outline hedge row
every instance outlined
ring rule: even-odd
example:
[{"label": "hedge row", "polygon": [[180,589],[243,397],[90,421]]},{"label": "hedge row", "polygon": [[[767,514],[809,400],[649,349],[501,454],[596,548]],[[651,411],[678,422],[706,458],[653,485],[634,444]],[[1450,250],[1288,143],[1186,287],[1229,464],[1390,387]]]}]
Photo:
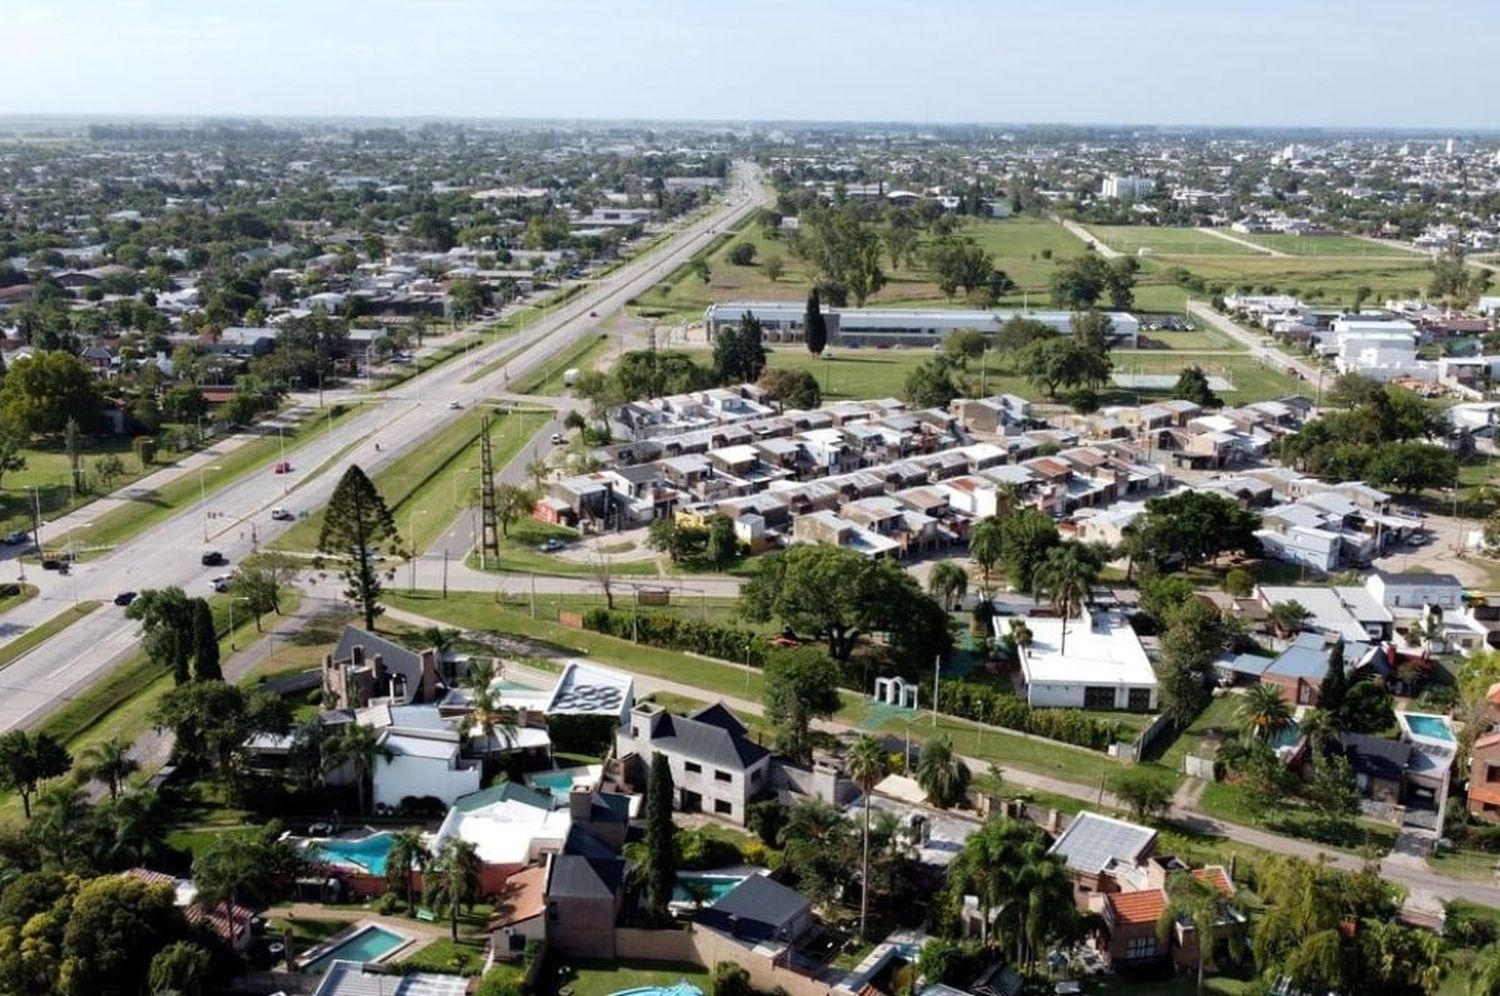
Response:
[{"label": "hedge row", "polygon": [[690,618],[660,613],[638,613],[597,608],[585,612],[583,619],[585,629],[666,649],[695,653],[760,668],[766,661],[767,645],[763,639],[749,631]]},{"label": "hedge row", "polygon": [[939,712],[1096,750],[1103,750],[1123,737],[1123,724],[1099,720],[1079,710],[1054,708],[1034,709],[1015,694],[991,686],[957,680],[944,680],[940,688]]}]

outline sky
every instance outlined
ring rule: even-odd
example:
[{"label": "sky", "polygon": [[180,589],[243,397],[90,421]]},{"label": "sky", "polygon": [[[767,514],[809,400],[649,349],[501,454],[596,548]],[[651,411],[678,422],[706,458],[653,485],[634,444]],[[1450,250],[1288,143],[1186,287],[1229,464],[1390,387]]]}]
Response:
[{"label": "sky", "polygon": [[1494,85],[1494,41],[1500,34],[1499,0],[648,0],[0,0],[0,115],[29,114],[323,116],[714,120],[1115,123],[1500,129]]}]

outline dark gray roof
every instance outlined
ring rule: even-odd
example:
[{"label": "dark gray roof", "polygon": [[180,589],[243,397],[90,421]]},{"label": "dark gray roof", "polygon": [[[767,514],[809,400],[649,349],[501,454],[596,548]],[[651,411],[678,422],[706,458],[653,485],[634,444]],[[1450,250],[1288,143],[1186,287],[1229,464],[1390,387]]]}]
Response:
[{"label": "dark gray roof", "polygon": [[1354,773],[1399,782],[1410,760],[1412,744],[1354,733],[1344,733],[1338,737]]},{"label": "dark gray roof", "polygon": [[601,899],[614,899],[623,880],[624,862],[616,858],[594,858],[562,853],[554,858],[546,898]]},{"label": "dark gray roof", "polygon": [[775,937],[784,926],[807,910],[810,902],[798,892],[764,875],[750,875],[702,913],[700,918],[705,924],[736,936],[760,940]]},{"label": "dark gray roof", "polygon": [[1404,584],[1433,587],[1440,586],[1462,588],[1463,584],[1455,575],[1443,573],[1429,573],[1407,572],[1400,573],[1380,572],[1383,579],[1388,583]]},{"label": "dark gray roof", "polygon": [[590,821],[597,823],[613,822],[618,823],[628,822],[630,797],[623,794],[599,791],[595,793],[591,800]]},{"label": "dark gray roof", "polygon": [[333,653],[334,661],[346,661],[352,658],[354,646],[362,646],[367,663],[375,655],[381,656],[383,666],[388,672],[401,675],[407,681],[407,688],[414,692],[420,685],[423,673],[421,655],[407,648],[368,631],[349,625],[345,629]]},{"label": "dark gray roof", "polygon": [[611,860],[618,857],[617,850],[583,830],[581,826],[575,824],[570,827],[569,833],[564,845],[563,854],[601,860]]},{"label": "dark gray roof", "polygon": [[720,706],[716,712],[710,706],[688,718],[667,713],[659,718],[652,736],[652,747],[724,769],[744,771],[768,756],[768,751],[746,738],[744,726],[726,709]]}]

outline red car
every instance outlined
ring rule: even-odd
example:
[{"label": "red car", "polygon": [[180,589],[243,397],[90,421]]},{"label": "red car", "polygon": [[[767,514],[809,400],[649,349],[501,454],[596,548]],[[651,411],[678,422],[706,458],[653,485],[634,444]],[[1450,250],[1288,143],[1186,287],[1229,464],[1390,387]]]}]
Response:
[{"label": "red car", "polygon": [[288,473],[292,470],[291,464],[287,461],[279,461],[275,463],[273,470],[275,474],[280,475]]}]

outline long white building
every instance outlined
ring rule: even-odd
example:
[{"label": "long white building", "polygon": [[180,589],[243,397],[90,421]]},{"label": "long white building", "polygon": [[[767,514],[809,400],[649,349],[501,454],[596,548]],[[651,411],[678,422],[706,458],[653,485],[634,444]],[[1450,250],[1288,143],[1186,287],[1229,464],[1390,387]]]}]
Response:
[{"label": "long white building", "polygon": [[[978,310],[951,309],[824,308],[829,344],[853,347],[906,346],[930,346],[944,341],[952,332],[968,329],[993,334],[1013,318],[1020,317],[1046,324],[1065,334],[1070,333],[1073,312],[1011,309]],[[768,342],[801,342],[804,335],[805,302],[795,301],[743,301],[713,304],[705,310],[704,321],[710,340],[723,328],[737,326],[748,312],[758,320]],[[1117,337],[1130,346],[1136,346],[1140,329],[1140,321],[1128,312],[1106,311]]]}]

